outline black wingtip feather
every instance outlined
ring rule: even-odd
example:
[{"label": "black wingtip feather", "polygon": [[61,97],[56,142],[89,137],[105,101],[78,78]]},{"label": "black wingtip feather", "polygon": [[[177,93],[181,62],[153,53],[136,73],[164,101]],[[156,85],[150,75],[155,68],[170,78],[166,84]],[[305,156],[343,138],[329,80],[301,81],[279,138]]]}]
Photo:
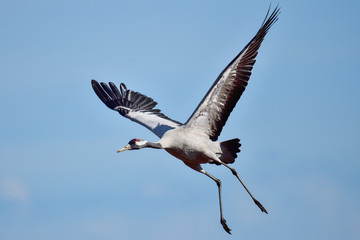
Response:
[{"label": "black wingtip feather", "polygon": [[126,88],[125,84],[121,83],[120,86],[120,91],[114,83],[110,82],[109,86],[105,83],[99,83],[95,80],[91,80],[92,87],[96,94],[105,105],[111,109],[119,112],[123,117],[130,111],[136,111],[149,112],[162,118],[170,120],[178,125],[182,125],[181,123],[173,120],[164,115],[159,109],[153,109],[158,104],[153,99],[142,94],[138,92],[135,92]]},{"label": "black wingtip feather", "polygon": [[125,95],[125,94],[127,90],[126,86],[124,85],[126,84],[121,83],[120,86],[121,94],[124,95]]},{"label": "black wingtip feather", "polygon": [[127,89],[125,84],[121,83],[120,86],[120,91],[114,83],[110,82],[109,85],[103,82],[100,83],[95,80],[91,80],[92,86],[96,94],[105,105],[111,109],[119,112],[123,116],[127,114],[129,110],[136,110],[153,112],[159,114],[160,110],[156,109],[152,109],[158,104],[153,99],[142,94],[137,92],[132,91]]},{"label": "black wingtip feather", "polygon": [[279,5],[277,5],[269,17],[269,13],[271,8],[271,3],[268,10],[268,11],[262,24],[260,28],[260,29],[264,27],[265,26],[264,30],[265,30],[266,33],[270,28],[278,19],[279,14],[281,13]]},{"label": "black wingtip feather", "polygon": [[111,103],[111,99],[96,80],[91,80],[92,86],[96,94],[104,104],[108,107],[112,109],[113,107]]},{"label": "black wingtip feather", "polygon": [[[268,31],[271,27],[278,19],[280,12],[279,6],[276,6],[270,15],[271,4],[260,28],[256,34],[253,38],[245,47],[230,63],[223,71],[219,76],[217,80],[221,77],[225,70],[229,67],[244,53],[236,68],[237,74],[235,83],[232,89],[228,92],[227,96],[227,100],[223,109],[221,120],[216,122],[212,127],[213,129],[212,133],[210,134],[210,138],[215,141],[220,134],[229,116],[245,89],[248,84],[248,80],[250,79],[251,73],[252,68],[256,61],[256,57],[258,53],[258,50],[266,35]],[[250,69],[246,72],[241,71],[244,69]],[[213,84],[215,85],[217,81]]]},{"label": "black wingtip feather", "polygon": [[113,82],[109,82],[109,86],[110,86],[113,92],[116,96],[116,98],[120,99],[121,98],[121,94],[119,90]]}]

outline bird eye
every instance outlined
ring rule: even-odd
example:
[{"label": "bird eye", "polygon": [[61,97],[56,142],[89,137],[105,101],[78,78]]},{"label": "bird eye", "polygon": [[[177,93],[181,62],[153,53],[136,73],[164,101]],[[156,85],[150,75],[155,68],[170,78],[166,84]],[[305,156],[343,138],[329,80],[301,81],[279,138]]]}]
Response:
[{"label": "bird eye", "polygon": [[129,141],[129,144],[132,145],[136,144],[136,142],[140,142],[140,140],[138,139],[133,139]]}]

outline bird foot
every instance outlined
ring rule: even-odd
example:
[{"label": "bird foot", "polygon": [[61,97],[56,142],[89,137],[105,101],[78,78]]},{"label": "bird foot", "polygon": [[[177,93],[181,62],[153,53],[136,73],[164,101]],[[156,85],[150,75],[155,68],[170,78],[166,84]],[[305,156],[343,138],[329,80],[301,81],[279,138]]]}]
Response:
[{"label": "bird foot", "polygon": [[255,203],[261,210],[261,211],[266,213],[267,214],[268,214],[267,210],[263,207],[261,203],[255,199],[253,199]]},{"label": "bird foot", "polygon": [[224,218],[221,218],[221,221],[220,221],[225,231],[229,234],[231,234],[231,229],[227,226],[226,221]]}]

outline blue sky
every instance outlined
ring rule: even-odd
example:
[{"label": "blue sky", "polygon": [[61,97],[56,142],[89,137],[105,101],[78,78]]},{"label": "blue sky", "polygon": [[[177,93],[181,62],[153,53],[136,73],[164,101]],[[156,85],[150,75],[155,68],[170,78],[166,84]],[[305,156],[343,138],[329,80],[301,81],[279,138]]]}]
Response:
[{"label": "blue sky", "polygon": [[90,80],[124,82],[131,89],[144,93],[159,102],[158,107],[171,118],[185,122],[221,71],[255,34],[262,22],[270,1],[82,1],[0,1],[0,67],[1,83],[0,106],[0,239],[206,239],[360,239],[359,140],[360,131],[358,59],[360,39],[358,1],[280,1],[282,11],[279,20],[270,31],[260,49],[249,85],[229,119],[219,140],[240,137],[243,146],[234,166],[256,198],[268,209],[269,216],[260,212],[228,169],[212,165],[203,168],[222,180],[224,213],[233,235],[229,237],[219,224],[217,190],[213,181],[187,167],[164,151],[149,149],[116,154],[116,150],[134,137],[156,141],[157,137],[143,127],[125,119],[105,107],[91,89]]}]

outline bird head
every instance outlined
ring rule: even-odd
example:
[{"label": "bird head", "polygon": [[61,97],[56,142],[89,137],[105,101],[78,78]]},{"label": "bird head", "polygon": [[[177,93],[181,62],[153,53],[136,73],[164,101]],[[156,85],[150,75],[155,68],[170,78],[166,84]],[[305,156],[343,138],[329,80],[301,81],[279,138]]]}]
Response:
[{"label": "bird head", "polygon": [[130,140],[128,144],[124,147],[118,150],[117,152],[122,152],[128,150],[138,150],[147,146],[147,142],[146,140],[138,139],[133,139],[131,140]]}]

